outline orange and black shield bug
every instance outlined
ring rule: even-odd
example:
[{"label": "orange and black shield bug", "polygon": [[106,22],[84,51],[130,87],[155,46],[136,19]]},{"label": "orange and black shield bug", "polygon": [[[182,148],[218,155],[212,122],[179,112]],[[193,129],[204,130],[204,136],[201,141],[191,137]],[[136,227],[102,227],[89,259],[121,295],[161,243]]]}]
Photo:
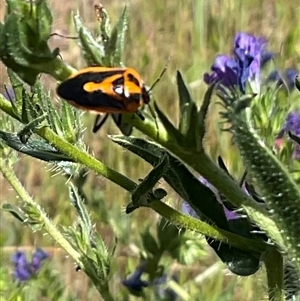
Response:
[{"label": "orange and black shield bug", "polygon": [[141,105],[149,103],[150,99],[149,95],[141,78],[138,72],[132,68],[118,68],[96,67],[89,67],[80,70],[59,85],[57,89],[57,94],[74,106],[87,111],[106,113],[135,113]]},{"label": "orange and black shield bug", "polygon": [[[160,76],[148,91],[142,79],[136,70],[132,68],[116,68],[92,66],[80,70],[64,81],[57,87],[57,94],[74,106],[83,110],[100,113],[114,114],[114,120],[118,119],[118,113],[138,113],[138,110],[141,106],[150,102],[150,97],[149,92],[159,80],[162,76],[166,69],[165,67]],[[104,123],[109,115],[105,115],[103,119],[99,121],[99,116],[97,116],[94,127],[93,132],[96,132]],[[143,118],[141,114],[138,115]]]}]

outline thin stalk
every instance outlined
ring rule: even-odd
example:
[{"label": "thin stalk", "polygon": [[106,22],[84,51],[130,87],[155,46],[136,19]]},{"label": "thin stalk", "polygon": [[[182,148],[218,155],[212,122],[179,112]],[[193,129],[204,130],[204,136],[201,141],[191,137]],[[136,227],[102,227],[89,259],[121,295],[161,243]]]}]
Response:
[{"label": "thin stalk", "polygon": [[79,266],[82,266],[81,260],[80,258],[81,256],[71,245],[64,237],[52,222],[47,216],[46,214],[37,203],[33,200],[17,178],[12,168],[8,166],[5,159],[0,158],[0,169],[3,175],[14,189],[23,201],[32,208],[39,213],[38,221],[43,225],[43,229],[71,256]]}]

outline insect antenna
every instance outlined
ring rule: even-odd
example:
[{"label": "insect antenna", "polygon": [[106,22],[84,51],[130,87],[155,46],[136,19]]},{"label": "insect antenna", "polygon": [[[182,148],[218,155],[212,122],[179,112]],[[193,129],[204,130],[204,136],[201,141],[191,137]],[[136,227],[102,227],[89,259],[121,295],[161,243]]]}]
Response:
[{"label": "insect antenna", "polygon": [[[159,134],[158,123],[156,114],[153,108],[149,104],[149,110],[151,115],[154,119],[155,124],[157,131],[156,140],[158,140]],[[158,77],[151,86],[149,90],[146,91],[149,93],[161,79],[165,73],[167,69],[168,63],[167,61],[167,63],[163,69]]]}]

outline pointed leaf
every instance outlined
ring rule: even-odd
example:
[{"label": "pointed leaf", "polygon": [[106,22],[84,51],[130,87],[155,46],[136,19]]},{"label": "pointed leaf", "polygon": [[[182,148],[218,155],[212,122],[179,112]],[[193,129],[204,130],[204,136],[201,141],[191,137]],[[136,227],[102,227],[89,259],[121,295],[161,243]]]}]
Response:
[{"label": "pointed leaf", "polygon": [[105,55],[103,46],[99,45],[93,37],[86,27],[83,26],[82,21],[79,15],[74,15],[73,20],[74,18],[74,23],[79,37],[81,50],[84,58],[88,66],[89,65],[98,65],[103,66],[103,58]]},{"label": "pointed leaf", "polygon": [[14,15],[8,15],[5,24],[1,26],[2,30],[1,29],[0,44],[0,57],[4,64],[18,74],[18,76],[28,84],[33,85],[39,73],[39,72],[30,67],[26,66],[27,62],[23,58],[23,54],[19,51],[20,45],[16,44],[19,40],[19,30],[15,22],[19,22],[18,16]]},{"label": "pointed leaf", "polygon": [[165,128],[166,131],[171,138],[169,138],[175,140],[177,144],[182,145],[184,144],[184,138],[183,136],[175,127],[169,120],[166,116],[158,107],[156,103],[155,101],[154,104],[155,111],[159,119]]},{"label": "pointed leaf", "polygon": [[140,207],[141,206],[147,206],[149,201],[151,201],[150,197],[153,189],[154,187],[162,176],[164,175],[166,171],[169,167],[168,157],[165,155],[159,161],[149,173],[142,181],[134,190],[132,193],[132,205],[130,205],[130,208],[131,212],[135,209]]},{"label": "pointed leaf", "polygon": [[147,228],[141,235],[142,242],[145,250],[149,253],[153,255],[153,257],[157,256],[157,255],[159,252],[159,247],[156,240],[152,235],[149,230],[149,228]]},{"label": "pointed leaf", "polygon": [[197,121],[198,116],[197,115],[197,107],[195,103],[192,99],[187,88],[179,71],[177,71],[177,82],[179,97],[180,109],[179,126],[179,130],[181,134],[185,137],[185,145],[190,148],[196,148],[197,144],[197,140],[199,135],[198,132],[198,127],[194,125],[199,123]]},{"label": "pointed leaf", "polygon": [[46,42],[49,38],[51,33],[51,29],[53,18],[52,20],[52,15],[51,11],[47,5],[47,1],[41,0],[35,2],[36,4],[36,15],[38,16],[42,16],[42,17],[37,18],[37,31],[39,35],[39,40],[44,41]]},{"label": "pointed leaf", "polygon": [[172,244],[174,247],[173,241],[177,239],[182,235],[184,234],[185,230],[183,229],[179,229],[177,226],[170,223],[165,219],[162,217],[160,221],[157,225],[157,236],[159,245],[162,251],[170,251]]},{"label": "pointed leaf", "polygon": [[205,93],[203,102],[201,106],[200,110],[198,114],[198,118],[199,134],[199,138],[197,139],[201,145],[199,145],[201,148],[202,150],[203,146],[202,144],[206,129],[205,122],[208,111],[209,105],[210,104],[212,95],[215,88],[216,84],[212,84]]},{"label": "pointed leaf", "polygon": [[63,135],[62,125],[61,122],[61,118],[58,111],[55,107],[54,103],[51,101],[47,101],[49,102],[43,102],[46,108],[47,116],[47,120],[50,127],[53,131],[59,135]]},{"label": "pointed leaf", "polygon": [[179,98],[179,114],[180,112],[179,121],[179,131],[185,136],[189,129],[189,128],[191,117],[193,114],[192,110],[193,111],[196,106],[191,98],[190,94],[186,85],[185,84],[181,74],[178,70],[177,73],[177,86]]},{"label": "pointed leaf", "polygon": [[16,218],[20,221],[23,222],[25,222],[26,218],[20,211],[19,208],[12,205],[8,203],[6,203],[2,205],[1,209],[4,211],[6,211],[10,213]]},{"label": "pointed leaf", "polygon": [[73,184],[71,182],[69,185],[69,189],[70,199],[77,212],[78,215],[82,222],[82,224],[85,228],[85,231],[89,233],[90,235],[92,232],[92,225],[89,214],[88,213],[86,207],[83,202],[83,201],[79,195],[77,190]]},{"label": "pointed leaf", "polygon": [[117,24],[116,25],[113,29],[106,50],[106,54],[110,56],[111,58],[111,65],[114,66],[122,66],[122,59],[124,51],[125,40],[125,36],[128,28],[128,10],[126,5],[125,7],[122,14],[119,19]]},{"label": "pointed leaf", "polygon": [[73,144],[78,141],[79,134],[80,130],[80,127],[81,123],[79,117],[79,111],[74,109],[71,105],[64,101],[62,104],[61,113],[61,121],[62,129],[64,134],[64,138],[69,142]]},{"label": "pointed leaf", "polygon": [[19,136],[15,134],[8,133],[0,130],[0,139],[9,146],[17,151],[42,160],[47,162],[52,161],[74,161],[67,156],[59,152],[49,144],[41,140],[37,140],[30,138],[24,145],[21,141]]},{"label": "pointed leaf", "polygon": [[36,109],[36,108],[33,103],[33,94],[30,95],[27,91],[23,89],[22,102],[22,112],[21,114],[23,123],[28,123],[35,119],[39,116],[39,114]]},{"label": "pointed leaf", "polygon": [[20,131],[19,131],[17,135],[19,136],[22,143],[26,143],[30,137],[34,132],[38,126],[41,126],[42,122],[46,119],[46,115],[45,114],[38,117],[30,122]]}]

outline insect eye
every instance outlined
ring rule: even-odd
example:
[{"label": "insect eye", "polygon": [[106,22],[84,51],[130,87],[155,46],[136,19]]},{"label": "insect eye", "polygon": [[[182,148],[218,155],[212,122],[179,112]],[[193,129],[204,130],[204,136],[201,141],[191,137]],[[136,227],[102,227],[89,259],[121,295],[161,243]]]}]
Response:
[{"label": "insect eye", "polygon": [[118,95],[123,95],[124,91],[124,90],[123,86],[116,86],[114,89],[115,93],[120,94]]}]

